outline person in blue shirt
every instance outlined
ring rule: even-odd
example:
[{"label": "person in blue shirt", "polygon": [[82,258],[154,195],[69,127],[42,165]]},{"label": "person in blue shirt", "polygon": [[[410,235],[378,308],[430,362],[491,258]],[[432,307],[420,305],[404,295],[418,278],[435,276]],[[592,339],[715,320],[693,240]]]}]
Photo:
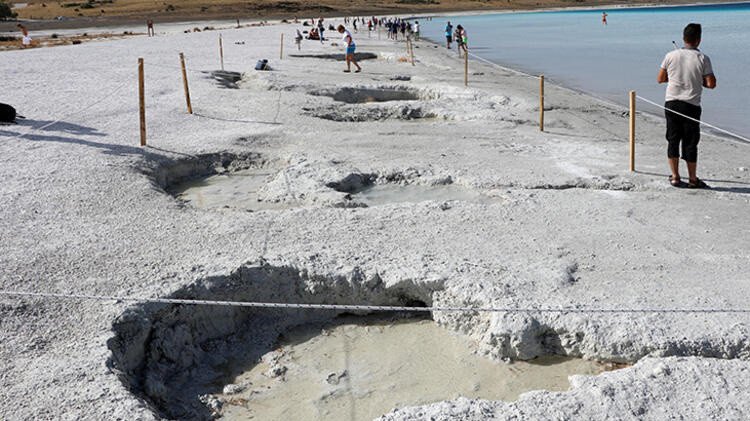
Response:
[{"label": "person in blue shirt", "polygon": [[451,21],[448,21],[445,28],[446,44],[448,49],[450,49],[451,48],[452,36],[453,27],[450,22]]}]

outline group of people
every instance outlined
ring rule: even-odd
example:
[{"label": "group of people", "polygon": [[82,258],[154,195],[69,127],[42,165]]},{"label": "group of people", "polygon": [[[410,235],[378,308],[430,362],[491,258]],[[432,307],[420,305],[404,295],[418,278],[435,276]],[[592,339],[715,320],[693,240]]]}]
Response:
[{"label": "group of people", "polygon": [[447,49],[451,50],[451,44],[455,38],[457,51],[460,58],[462,51],[466,54],[468,54],[468,39],[466,30],[460,24],[456,26],[455,31],[450,21],[448,21],[445,28],[446,43]]}]

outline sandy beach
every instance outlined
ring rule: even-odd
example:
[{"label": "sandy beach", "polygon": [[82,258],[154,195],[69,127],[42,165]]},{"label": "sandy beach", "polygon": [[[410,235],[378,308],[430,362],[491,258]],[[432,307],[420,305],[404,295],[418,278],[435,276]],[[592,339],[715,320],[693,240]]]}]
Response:
[{"label": "sandy beach", "polygon": [[[750,145],[708,135],[701,142],[701,175],[714,189],[702,191],[672,188],[667,181],[663,118],[638,114],[636,172],[628,171],[628,111],[549,83],[545,88],[545,131],[539,132],[538,79],[475,60],[469,62],[468,88],[464,86],[464,61],[445,48],[425,41],[416,43],[414,66],[406,57],[406,45],[363,31],[354,34],[358,53],[367,53],[362,73],[344,73],[341,38],[327,30],[328,42],[304,40],[299,52],[293,40],[298,25],[276,24],[218,31],[141,36],[76,45],[3,52],[3,80],[10,88],[0,101],[11,103],[25,119],[0,127],[0,193],[0,290],[92,295],[299,303],[505,308],[526,311],[432,312],[431,319],[495,363],[556,355],[627,365],[595,376],[571,376],[569,392],[525,392],[514,402],[446,397],[446,401],[394,409],[380,420],[587,419],[743,419],[750,410],[749,278],[750,230],[742,220],[750,203]],[[115,299],[87,300],[0,296],[0,419],[207,419],[221,414],[224,403],[214,397],[230,381],[220,371],[238,354],[255,356],[274,350],[279,335],[298,325],[330,321],[345,310],[260,309],[129,302]],[[249,169],[264,175],[256,197],[274,208],[254,211],[231,206],[206,208],[175,198],[171,187],[188,179]],[[376,185],[453,189],[437,200],[384,202],[364,207],[355,194]],[[147,147],[140,147],[137,58],[145,59]],[[194,115],[187,114],[178,53],[185,53]],[[225,73],[220,71],[218,35],[222,34]],[[252,70],[260,59],[268,59],[272,71]],[[482,200],[453,200],[458,197],[482,196]]]}]

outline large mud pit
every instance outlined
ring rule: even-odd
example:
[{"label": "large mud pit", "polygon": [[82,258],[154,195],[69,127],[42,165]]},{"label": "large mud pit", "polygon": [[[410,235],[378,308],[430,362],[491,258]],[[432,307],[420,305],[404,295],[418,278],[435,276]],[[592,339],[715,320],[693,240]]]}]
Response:
[{"label": "large mud pit", "polygon": [[278,161],[270,161],[257,154],[238,155],[229,153],[220,153],[179,159],[146,171],[163,190],[183,202],[199,208],[210,209],[232,208],[253,211],[288,209],[299,205],[296,201],[265,200],[261,192],[263,187],[279,173],[282,163]]},{"label": "large mud pit", "polygon": [[[457,395],[512,400],[525,391],[535,389],[566,390],[568,374],[597,374],[604,366],[575,359],[547,359],[507,365],[477,356],[466,339],[435,325],[431,320],[404,313],[379,313],[376,318],[330,310],[253,308],[232,306],[169,304],[138,304],[128,309],[113,322],[113,336],[107,342],[112,354],[107,364],[133,392],[142,398],[161,416],[172,419],[209,419],[223,414],[229,419],[370,419],[395,407],[448,399]],[[168,298],[234,301],[430,306],[433,293],[443,288],[442,281],[401,282],[387,288],[378,275],[356,271],[340,278],[324,278],[290,267],[278,267],[263,263],[246,265],[229,275],[209,277],[176,291]]]},{"label": "large mud pit", "polygon": [[351,104],[357,104],[379,102],[404,101],[410,101],[426,99],[420,92],[409,87],[395,86],[389,87],[368,88],[364,87],[346,87],[335,89],[327,89],[317,90],[310,92],[311,95],[320,96],[326,96],[330,97],[335,101]]},{"label": "large mud pit", "polygon": [[575,374],[595,375],[603,371],[603,366],[595,362],[561,357],[546,357],[528,362],[500,363],[478,355],[471,349],[466,340],[426,319],[410,318],[406,319],[342,316],[327,324],[301,326],[283,334],[279,341],[279,348],[264,355],[258,364],[238,376],[215,397],[220,406],[219,412],[225,420],[257,419],[262,420],[371,420],[395,408],[430,403],[460,396],[509,401],[516,400],[520,394],[532,390],[564,391],[569,388],[568,376]]},{"label": "large mud pit", "polygon": [[[277,348],[279,335],[296,326],[332,320],[342,312],[332,310],[266,309],[226,306],[163,304],[139,304],[131,307],[113,322],[113,337],[107,341],[112,354],[108,365],[132,391],[141,397],[160,415],[172,419],[209,419],[216,401],[206,394],[218,394],[239,375],[255,366],[263,355]],[[191,284],[171,294],[171,298],[237,301],[422,306],[431,304],[432,292],[442,288],[442,281],[403,282],[386,288],[378,273],[366,274],[357,270],[346,276],[331,278],[313,276],[296,268],[272,266],[263,262],[243,266],[231,274],[206,278]]]}]

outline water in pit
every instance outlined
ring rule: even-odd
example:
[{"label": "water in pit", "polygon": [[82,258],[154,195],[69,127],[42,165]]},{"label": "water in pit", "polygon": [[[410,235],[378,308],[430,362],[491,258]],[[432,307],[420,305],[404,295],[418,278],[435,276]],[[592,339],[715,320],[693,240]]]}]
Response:
[{"label": "water in pit", "polygon": [[382,184],[378,184],[367,188],[357,193],[352,195],[352,199],[370,206],[375,206],[393,203],[416,203],[424,201],[447,201],[456,200],[474,202],[484,202],[489,203],[496,199],[473,190],[453,185],[438,185],[434,186],[414,185]]},{"label": "water in pit", "polygon": [[214,175],[204,178],[191,180],[173,185],[170,189],[178,199],[182,199],[200,208],[212,209],[229,207],[234,208],[239,208],[253,211],[281,209],[289,208],[289,204],[272,202],[266,202],[259,200],[258,191],[273,174],[269,169],[247,169],[230,173]]},{"label": "water in pit", "polygon": [[558,357],[549,357],[527,362],[501,363],[474,354],[465,339],[427,320],[393,322],[363,321],[361,317],[346,317],[335,325],[297,328],[284,336],[276,350],[265,355],[260,363],[235,378],[232,384],[224,388],[225,393],[216,396],[223,402],[221,417],[226,420],[370,420],[388,412],[393,408],[423,404],[459,397],[514,401],[522,393],[533,390],[565,391],[569,388],[568,376],[575,374],[594,375],[604,371],[604,365],[586,360]]}]

